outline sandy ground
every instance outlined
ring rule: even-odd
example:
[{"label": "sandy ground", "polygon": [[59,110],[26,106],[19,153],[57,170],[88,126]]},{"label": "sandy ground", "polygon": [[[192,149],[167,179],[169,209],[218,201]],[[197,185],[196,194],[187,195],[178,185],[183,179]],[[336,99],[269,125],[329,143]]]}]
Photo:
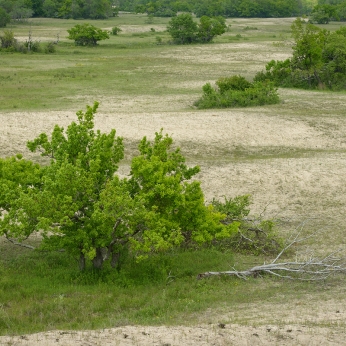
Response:
[{"label": "sandy ground", "polygon": [[[95,126],[105,132],[116,127],[118,135],[123,136],[127,147],[127,162],[134,152],[139,140],[146,135],[151,138],[161,127],[181,146],[188,159],[189,164],[199,164],[202,170],[198,177],[202,182],[207,201],[217,197],[249,194],[253,196],[253,213],[259,213],[266,207],[266,216],[292,220],[304,220],[311,217],[312,227],[326,227],[327,231],[320,240],[324,243],[323,251],[336,249],[346,244],[342,235],[345,229],[343,217],[346,203],[346,120],[340,116],[330,116],[328,103],[324,104],[324,112],[317,120],[306,117],[298,117],[294,114],[295,104],[291,99],[296,91],[283,91],[287,101],[285,112],[280,113],[280,106],[247,109],[200,111],[191,110],[177,111],[186,100],[166,100],[167,106],[164,113],[158,111],[160,105],[147,99],[102,100]],[[192,326],[156,327],[130,326],[94,331],[54,331],[15,337],[0,337],[0,345],[167,345],[346,345],[345,335],[346,303],[344,287],[334,299],[327,295],[318,301],[297,301],[290,304],[251,306],[246,306],[240,311],[210,311],[200,318],[201,324]],[[4,156],[25,151],[25,142],[44,131],[50,132],[55,123],[66,127],[75,117],[74,112],[51,112],[24,113],[20,112],[0,114],[0,155]],[[125,163],[119,169],[120,174],[127,175],[130,167]],[[237,315],[241,312],[243,322],[237,324]],[[336,103],[340,108],[345,100],[341,99]],[[248,318],[244,325],[244,312]],[[219,320],[228,322],[220,326]],[[314,99],[309,106],[313,110]],[[117,103],[117,113],[113,112]]]}]

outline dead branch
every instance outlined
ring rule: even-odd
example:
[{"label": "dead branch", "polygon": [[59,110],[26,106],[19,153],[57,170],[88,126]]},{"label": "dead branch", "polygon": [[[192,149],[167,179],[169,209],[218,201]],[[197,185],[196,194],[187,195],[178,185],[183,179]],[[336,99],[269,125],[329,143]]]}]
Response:
[{"label": "dead branch", "polygon": [[287,244],[280,252],[273,261],[268,264],[259,265],[243,271],[239,271],[234,268],[229,271],[213,272],[213,271],[202,273],[197,276],[198,279],[214,276],[222,276],[220,275],[235,276],[245,280],[249,277],[256,277],[268,274],[287,279],[296,280],[309,281],[324,280],[333,274],[340,273],[346,273],[346,259],[341,257],[336,257],[337,254],[341,252],[341,249],[331,253],[326,256],[321,258],[312,256],[308,259],[291,261],[279,262],[278,261],[285,252],[295,244],[300,243],[315,236],[318,232],[313,233],[307,236],[301,236],[303,225],[304,227],[305,222],[298,226],[300,230],[292,236],[288,238]]},{"label": "dead branch", "polygon": [[[9,238],[7,234],[5,234],[5,238],[11,243],[17,246],[19,246],[27,248],[34,250],[36,249],[35,247],[21,242],[18,242],[13,239]],[[24,239],[25,241],[28,237],[25,239]]]}]

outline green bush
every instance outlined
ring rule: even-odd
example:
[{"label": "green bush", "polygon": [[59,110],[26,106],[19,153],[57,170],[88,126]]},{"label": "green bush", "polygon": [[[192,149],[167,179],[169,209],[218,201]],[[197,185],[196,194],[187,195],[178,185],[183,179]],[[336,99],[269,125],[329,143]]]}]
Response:
[{"label": "green bush", "polygon": [[16,38],[15,40],[13,31],[9,30],[4,30],[2,37],[1,35],[0,38],[1,48],[9,48],[14,47],[16,43]]},{"label": "green bush", "polygon": [[180,44],[188,44],[200,42],[201,43],[207,43],[212,41],[215,36],[221,35],[226,32],[227,27],[224,18],[220,16],[214,17],[202,16],[198,25],[195,21],[190,13],[184,13],[172,18],[167,27],[167,31],[172,37],[175,43]]},{"label": "green bush", "polygon": [[31,40],[27,40],[24,44],[24,48],[25,46],[29,52],[40,52],[41,50],[40,41],[36,40],[35,41]]},{"label": "green bush", "polygon": [[93,46],[97,45],[97,42],[101,40],[109,39],[108,31],[103,30],[92,25],[87,23],[83,24],[78,24],[66,31],[69,33],[68,39],[74,40],[76,45],[81,46]]},{"label": "green bush", "polygon": [[250,210],[249,208],[251,201],[250,195],[246,195],[228,199],[225,197],[223,202],[213,199],[212,204],[215,209],[226,216],[222,222],[227,225],[231,224],[234,222],[241,222],[237,232],[232,234],[230,238],[223,241],[225,245],[235,251],[257,255],[264,254],[277,254],[283,249],[284,243],[283,239],[278,234],[275,227],[275,223],[271,220],[264,220],[261,218],[250,218],[248,217]]},{"label": "green bush", "polygon": [[275,86],[311,89],[322,89],[339,90],[346,89],[346,29],[342,28],[333,32],[321,29],[309,23],[305,23],[302,19],[298,18],[291,26],[292,31],[292,35],[295,41],[292,58],[281,61],[270,61],[266,66],[265,70],[256,74],[254,81],[259,82],[272,81]]},{"label": "green bush", "polygon": [[233,77],[221,78],[216,81],[216,88],[214,88],[208,83],[203,86],[203,96],[193,104],[199,109],[218,108],[242,107],[255,106],[259,106],[269,104],[275,104],[281,102],[277,93],[277,89],[272,82],[265,82],[267,81],[250,83],[243,76],[231,76]]},{"label": "green bush", "polygon": [[113,35],[118,35],[122,30],[118,27],[116,26],[112,28],[111,33]]},{"label": "green bush", "polygon": [[44,47],[44,51],[46,54],[50,54],[55,53],[56,49],[54,42],[48,42]]}]

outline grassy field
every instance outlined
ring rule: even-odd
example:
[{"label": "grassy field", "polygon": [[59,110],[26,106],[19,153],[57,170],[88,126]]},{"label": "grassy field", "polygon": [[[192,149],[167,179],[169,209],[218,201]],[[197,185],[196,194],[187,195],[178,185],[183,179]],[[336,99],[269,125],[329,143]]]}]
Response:
[{"label": "grassy field", "polygon": [[[199,164],[203,170],[199,176],[208,200],[225,195],[232,196],[249,193],[253,195],[253,214],[259,214],[265,209],[268,217],[280,220],[279,231],[284,238],[300,222],[310,219],[308,231],[325,230],[308,243],[313,250],[323,254],[345,246],[344,232],[346,155],[345,93],[283,89],[279,91],[283,101],[280,105],[247,109],[198,111],[191,106],[201,94],[202,86],[223,76],[240,74],[250,79],[272,59],[281,60],[291,55],[290,24],[294,19],[227,19],[230,30],[209,45],[173,46],[165,30],[168,19],[155,18],[151,23],[145,15],[122,14],[116,18],[92,22],[95,26],[110,30],[114,26],[119,26],[123,31],[94,47],[77,47],[66,38],[68,29],[80,21],[49,19],[32,19],[28,23],[9,26],[19,40],[25,41],[30,30],[33,38],[43,43],[61,38],[54,54],[25,54],[0,52],[0,155],[4,156],[25,150],[25,142],[48,130],[57,122],[65,126],[72,120],[75,112],[96,100],[101,102],[97,127],[106,132],[113,126],[125,138],[126,158],[120,169],[121,174],[127,174],[129,161],[140,138],[164,127],[182,148],[189,164]],[[209,270],[243,269],[270,259],[236,254],[231,251],[209,248],[192,251],[179,250],[152,258],[139,264],[128,258],[121,272],[79,272],[76,260],[62,253],[39,253],[0,241],[0,334],[13,335],[55,329],[87,329],[106,328],[123,325],[177,325],[198,323],[233,323],[257,325],[290,322],[305,311],[315,313],[311,306],[327,310],[340,303],[342,312],[345,305],[344,277],[337,277],[321,282],[297,282],[265,277],[243,281],[236,278],[217,278],[196,281],[196,274]],[[345,328],[345,320],[336,322],[328,317],[317,319],[308,314],[300,321],[312,327]],[[311,251],[302,245],[294,249],[308,257]],[[332,24],[327,28],[334,29],[338,25]],[[288,313],[280,314],[284,306]]]}]

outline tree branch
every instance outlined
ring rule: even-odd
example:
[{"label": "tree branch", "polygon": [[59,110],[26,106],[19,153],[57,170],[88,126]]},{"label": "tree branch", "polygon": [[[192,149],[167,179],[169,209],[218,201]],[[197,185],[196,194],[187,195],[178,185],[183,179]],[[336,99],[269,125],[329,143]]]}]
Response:
[{"label": "tree branch", "polygon": [[[281,256],[293,245],[306,240],[316,235],[318,232],[312,234],[304,237],[300,237],[302,229],[301,229],[293,236],[289,237],[288,243],[272,262],[268,264],[258,265],[246,270],[240,271],[234,269],[230,271],[212,272],[213,271],[198,274],[197,279],[213,276],[222,276],[220,275],[235,276],[245,280],[249,277],[257,277],[263,274],[270,274],[282,278],[294,280],[309,281],[323,280],[336,273],[342,273],[346,274],[346,262],[345,258],[341,258],[334,256],[342,250],[340,249],[331,253],[324,257],[320,258],[311,256],[308,260],[300,261],[298,259],[294,261],[278,262]],[[304,221],[298,228],[303,226],[305,223]]]}]

